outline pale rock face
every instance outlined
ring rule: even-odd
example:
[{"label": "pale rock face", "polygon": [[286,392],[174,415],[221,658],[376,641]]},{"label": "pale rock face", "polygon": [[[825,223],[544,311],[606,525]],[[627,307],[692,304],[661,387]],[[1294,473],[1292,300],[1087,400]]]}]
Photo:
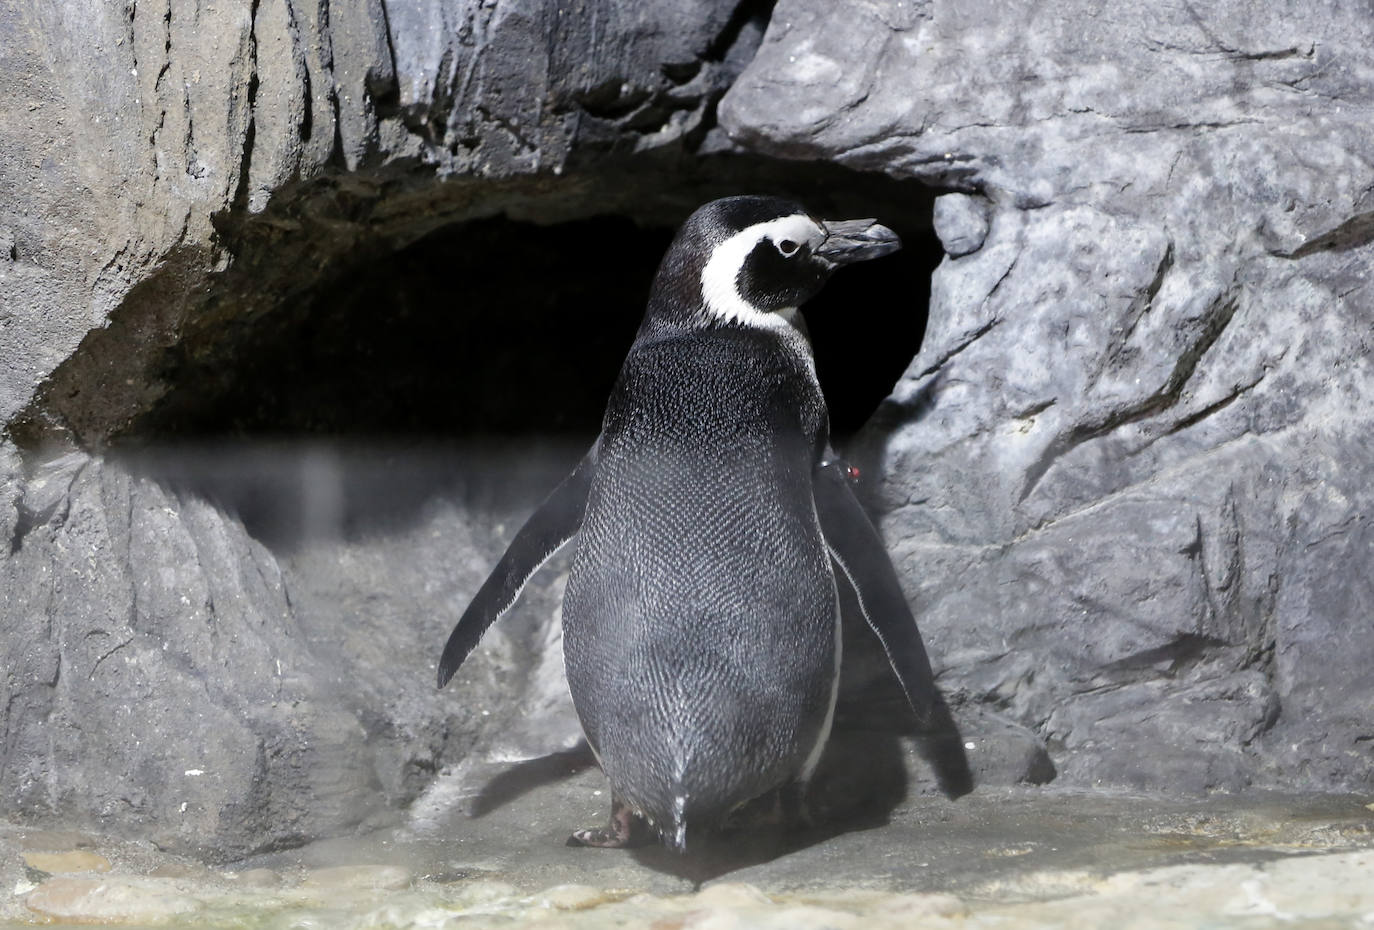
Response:
[{"label": "pale rock face", "polygon": [[1202,11],[1053,0],[1012,5],[931,0],[866,4],[780,0],[768,15],[751,5],[591,2],[580,15],[536,2],[339,5],[247,1],[163,7],[33,5],[0,13],[0,213],[0,682],[0,814],[137,833],[170,848],[221,859],[392,820],[447,767],[566,749],[577,729],[556,685],[557,576],[534,585],[448,692],[432,693],[432,667],[445,631],[562,461],[532,453],[514,470],[446,460],[437,479],[358,531],[348,495],[401,481],[394,467],[330,459],[246,459],[235,493],[270,474],[312,529],[310,546],[281,544],[180,471],[100,455],[112,438],[158,438],[140,430],[192,370],[253,376],[223,334],[269,327],[360,257],[384,257],[439,227],[500,213],[547,223],[614,212],[664,225],[727,186],[820,178],[788,160],[750,174],[708,152],[832,163],[938,189],[932,222],[947,255],[934,274],[926,341],[853,454],[984,782],[1045,779],[1161,790],[1374,788],[1374,645],[1372,368],[1374,25],[1356,9],[1237,0]]},{"label": "pale rock face", "polygon": [[[1372,637],[1356,631],[1374,607],[1366,561],[1371,542],[1371,258],[1373,184],[1367,123],[1371,116],[1370,22],[1353,11],[1316,13],[1295,5],[1223,4],[1200,16],[1062,2],[971,12],[967,4],[923,3],[908,23],[804,0],[779,3],[759,53],[720,106],[723,127],[740,143],[779,154],[835,160],[971,192],[937,200],[935,224],[950,256],[935,274],[926,343],[894,393],[891,415],[867,435],[869,453],[883,474],[884,530],[898,553],[934,654],[950,662],[941,684],[1007,708],[1051,742],[1062,779],[1188,789],[1274,784],[1314,787],[1369,786]],[[828,83],[801,61],[851,61],[850,83]]]},{"label": "pale rock face", "polygon": [[936,200],[932,219],[936,233],[950,258],[957,258],[973,253],[982,247],[989,230],[989,204],[978,197],[957,193],[950,193],[941,196]]}]

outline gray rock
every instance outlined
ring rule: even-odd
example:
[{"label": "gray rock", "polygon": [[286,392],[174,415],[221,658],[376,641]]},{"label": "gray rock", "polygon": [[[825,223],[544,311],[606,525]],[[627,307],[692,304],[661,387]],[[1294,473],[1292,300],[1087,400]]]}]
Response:
[{"label": "gray rock", "polygon": [[[935,272],[925,344],[854,451],[980,778],[1186,791],[1255,786],[1368,790],[1374,783],[1370,556],[1374,474],[1369,274],[1374,228],[1372,24],[1355,10],[1235,1],[1206,8],[1102,10],[1084,0],[1047,0],[1007,9],[932,0],[875,6],[780,0],[769,17],[755,3],[326,3],[244,2],[99,8],[75,19],[43,6],[0,8],[0,247],[0,602],[3,609],[0,811],[61,826],[136,832],[170,848],[221,860],[387,821],[429,788],[437,770],[567,751],[577,732],[557,681],[557,564],[542,576],[443,694],[432,692],[433,657],[457,611],[569,453],[544,447],[404,467],[317,447],[284,456],[249,448],[135,458],[104,455],[111,441],[164,438],[158,427],[253,370],[255,351],[281,337],[307,341],[331,282],[444,226],[499,214],[546,223],[612,212],[665,223],[708,196],[794,179],[838,203],[858,177],[787,165],[804,159],[884,175],[894,194],[920,181],[941,191],[932,221],[948,256]],[[901,777],[926,771],[887,739],[882,754]],[[859,658],[846,674],[859,691],[887,673]],[[491,307],[454,285],[456,313]],[[316,394],[287,398],[304,425]]]},{"label": "gray rock", "polygon": [[798,0],[778,4],[760,52],[720,106],[723,125],[738,142],[785,156],[827,159],[985,194],[997,207],[981,250],[941,265],[935,276],[926,341],[865,444],[882,477],[878,505],[933,651],[954,691],[997,704],[1047,739],[1063,779],[1187,790],[1255,784],[1369,788],[1374,641],[1354,619],[1374,612],[1368,580],[1351,562],[1369,550],[1370,454],[1369,223],[1370,22],[1354,12],[1232,3],[1194,12],[1124,11],[1107,19],[1079,2],[1041,3],[988,18],[954,3],[913,4],[907,17]]},{"label": "gray rock", "polygon": [[[481,582],[481,567],[518,524],[507,516],[510,494],[529,494],[507,468],[498,473],[470,461],[463,486],[484,505],[469,510],[453,495],[425,506],[408,534],[374,528],[347,540],[341,521],[363,519],[340,510],[329,482],[378,482],[377,463],[344,459],[317,450],[302,469],[299,457],[238,461],[220,452],[212,463],[144,457],[116,462],[72,454],[42,468],[27,482],[19,547],[4,563],[4,611],[12,630],[1,645],[8,703],[4,769],[0,781],[9,812],[27,820],[119,832],[135,821],[141,833],[163,847],[218,861],[390,821],[429,784],[441,760],[464,757],[485,727],[516,718],[555,605],[542,577],[514,617],[484,643],[455,687],[439,695],[432,686],[437,652],[452,618],[452,608]],[[233,497],[232,473],[289,489],[306,499],[295,554],[282,564],[221,507]],[[177,489],[213,469],[220,503]]]},{"label": "gray rock", "polygon": [[19,516],[18,506],[22,488],[20,456],[12,444],[0,439],[0,551],[5,540],[14,540],[17,529]]},{"label": "gray rock", "polygon": [[572,175],[599,157],[687,149],[699,143],[716,102],[761,38],[761,26],[736,2],[631,7],[604,0],[568,6],[525,0],[496,5],[460,0],[429,4],[371,2],[335,9],[326,2],[245,1],[171,8],[103,8],[89,17],[65,18],[45,9],[7,8],[0,16],[9,43],[0,93],[3,139],[0,287],[0,418],[32,445],[55,433],[98,445],[163,396],[164,350],[240,312],[257,317],[279,307],[286,295],[332,276],[335,262],[369,249],[390,251],[447,223],[534,207],[541,219],[601,213],[640,196],[619,169],[597,179]]},{"label": "gray rock", "polygon": [[[328,281],[363,255],[388,253],[446,224],[521,209],[544,219],[600,213],[639,196],[618,168],[597,177],[585,163],[635,153],[679,153],[699,143],[715,103],[761,39],[762,25],[731,0],[693,6],[453,2],[349,4],[269,1],[104,8],[76,18],[46,7],[0,9],[4,45],[0,95],[0,526],[6,699],[0,702],[0,811],[38,820],[135,831],[169,847],[221,860],[389,819],[427,785],[438,765],[465,756],[480,733],[513,715],[519,691],[538,664],[551,601],[529,596],[539,627],[514,617],[472,664],[466,682],[437,697],[432,688],[434,653],[492,555],[535,493],[502,469],[518,499],[489,494],[478,507],[450,497],[359,542],[337,527],[340,485],[358,476],[329,457],[224,463],[239,476],[216,484],[203,462],[109,459],[96,454],[169,396],[178,374],[216,379],[190,362],[233,359],[244,323],[270,330],[303,290]],[[269,552],[232,512],[265,486],[291,522],[258,521],[253,531],[287,547]],[[609,175],[620,187],[610,202],[602,195]]]},{"label": "gray rock", "polygon": [[[60,510],[30,510],[33,521],[15,554],[4,563],[7,618],[17,627],[4,643],[8,710],[4,789],[11,812],[94,828],[140,818],[156,841],[215,857],[237,853],[358,817],[345,788],[310,784],[312,764],[332,751],[329,745],[306,747],[290,737],[294,724],[347,739],[348,728],[323,696],[297,684],[309,662],[299,648],[281,579],[269,555],[205,501],[176,501],[155,485],[92,459],[73,462],[70,456],[53,473],[70,485]],[[320,807],[302,805],[297,790],[320,789]],[[330,758],[336,773],[358,769]],[[274,792],[272,782],[297,788]]]},{"label": "gray rock", "polygon": [[989,205],[981,198],[958,193],[950,193],[937,198],[934,206],[933,221],[935,231],[950,258],[957,258],[971,253],[981,248],[989,229]]}]

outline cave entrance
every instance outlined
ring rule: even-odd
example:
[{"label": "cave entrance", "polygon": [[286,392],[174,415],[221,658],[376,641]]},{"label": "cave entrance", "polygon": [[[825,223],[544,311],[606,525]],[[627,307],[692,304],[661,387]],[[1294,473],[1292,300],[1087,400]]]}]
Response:
[{"label": "cave entrance", "polygon": [[[198,333],[193,343],[171,347],[158,372],[166,393],[122,432],[121,446],[160,451],[144,467],[210,496],[242,516],[251,533],[271,545],[298,538],[320,521],[308,516],[386,499],[378,513],[405,512],[395,490],[379,496],[376,486],[416,468],[401,484],[421,489],[462,463],[435,461],[435,448],[482,447],[494,475],[525,474],[530,495],[552,486],[597,434],[606,399],[641,318],[653,275],[678,223],[701,201],[742,191],[790,194],[822,217],[877,217],[903,237],[903,251],[837,274],[805,310],[837,445],[842,445],[868,420],[915,355],[924,332],[932,271],[943,254],[930,224],[934,192],[920,185],[824,166],[734,159],[722,170],[694,176],[686,189],[640,190],[640,199],[591,196],[586,203],[615,203],[615,215],[579,215],[565,206],[555,223],[527,205],[518,220],[497,216],[445,225],[390,251],[372,245],[331,265],[332,271],[264,313]],[[317,467],[343,449],[383,472],[359,484]],[[299,450],[309,446],[311,466],[302,473]],[[520,459],[520,469],[497,464],[502,454]],[[248,255],[251,265],[269,264],[271,255]],[[537,444],[539,455],[517,451]]]},{"label": "cave entrance", "polygon": [[[528,435],[595,436],[609,391],[639,323],[654,272],[674,233],[669,226],[643,226],[626,217],[596,217],[548,225],[492,217],[441,229],[390,255],[356,267],[238,336],[229,367],[215,354],[181,364],[171,392],[136,425],[134,436],[158,440],[305,437],[439,437]],[[892,257],[839,272],[804,309],[836,437],[841,442],[859,429],[888,394],[919,347],[925,324],[931,272],[941,253],[932,233],[906,217],[882,218],[902,234],[906,248]]]}]

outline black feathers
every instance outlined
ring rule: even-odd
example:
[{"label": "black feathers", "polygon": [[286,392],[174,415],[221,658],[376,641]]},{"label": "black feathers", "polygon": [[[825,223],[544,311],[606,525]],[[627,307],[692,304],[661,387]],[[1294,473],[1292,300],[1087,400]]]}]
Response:
[{"label": "black feathers", "polygon": [[578,541],[562,606],[568,684],[584,731],[611,783],[617,808],[607,829],[580,832],[580,842],[619,846],[631,841],[627,810],[653,824],[675,849],[762,792],[809,778],[829,733],[838,688],[839,608],[832,559],[843,565],[918,714],[934,701],[929,664],[881,541],[846,487],[825,469],[829,421],[808,342],[792,309],[814,295],[837,265],[885,254],[899,247],[894,233],[868,219],[827,225],[781,197],[737,197],[706,204],[683,225],[659,268],[643,324],[620,373],[595,448],[522,529],[453,631],[439,667],[441,687],[545,558],[575,533]]}]

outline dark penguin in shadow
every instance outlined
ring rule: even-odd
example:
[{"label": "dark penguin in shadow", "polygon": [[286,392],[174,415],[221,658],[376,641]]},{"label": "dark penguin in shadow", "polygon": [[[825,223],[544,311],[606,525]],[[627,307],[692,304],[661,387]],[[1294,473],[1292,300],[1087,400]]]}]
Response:
[{"label": "dark penguin in shadow", "polygon": [[887,255],[901,246],[895,233],[872,220],[822,221],[787,199],[750,196],[717,200],[698,209],[681,228],[658,269],[644,320],[609,399],[601,434],[586,456],[525,524],[458,622],[441,656],[437,683],[445,685],[492,623],[511,606],[530,576],[563,544],[578,537],[563,604],[565,666],[571,695],[589,744],[613,787],[610,824],[573,833],[574,844],[611,847],[633,845],[653,831],[678,852],[749,801],[775,789],[798,817],[805,788],[825,745],[834,715],[840,656],[839,584],[851,586],[919,721],[929,721],[940,705],[928,658],[883,543],[851,491],[848,467],[829,448],[827,409],[816,377],[812,351],[799,310],[839,266]]}]

